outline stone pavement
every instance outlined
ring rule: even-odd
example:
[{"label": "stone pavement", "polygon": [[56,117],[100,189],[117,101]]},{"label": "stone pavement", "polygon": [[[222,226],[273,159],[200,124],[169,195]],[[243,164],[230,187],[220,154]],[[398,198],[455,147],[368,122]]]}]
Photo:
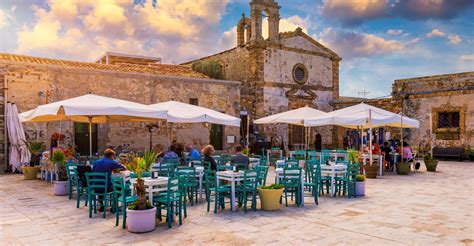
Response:
[{"label": "stone pavement", "polygon": [[194,207],[188,206],[188,217],[182,226],[175,225],[170,229],[161,221],[154,232],[143,234],[133,234],[115,226],[115,217],[110,213],[105,220],[99,214],[89,220],[85,207],[75,208],[75,200],[54,196],[52,192],[52,185],[40,180],[27,181],[22,179],[22,175],[0,175],[0,245],[100,245],[104,244],[171,245],[214,245],[218,244],[235,245],[270,244],[274,245],[291,244],[343,245],[347,244],[358,245],[472,245],[474,241],[474,162],[439,162],[437,173],[428,173],[422,164],[421,172],[405,176],[387,175],[377,179],[367,180],[366,197],[353,199],[325,196],[321,197],[319,206],[313,205],[311,196],[306,197],[306,204],[303,209],[293,205],[275,212],[256,211],[245,214],[241,210],[233,213],[227,209],[216,214],[206,212],[206,206],[204,202]]}]

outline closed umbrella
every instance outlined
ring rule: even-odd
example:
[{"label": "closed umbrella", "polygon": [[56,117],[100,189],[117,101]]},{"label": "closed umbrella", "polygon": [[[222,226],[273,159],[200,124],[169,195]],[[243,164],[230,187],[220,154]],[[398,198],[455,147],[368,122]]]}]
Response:
[{"label": "closed umbrella", "polygon": [[129,101],[90,94],[85,95],[48,104],[39,106],[35,109],[20,114],[20,118],[21,122],[40,122],[63,121],[69,121],[89,123],[89,139],[90,155],[92,155],[92,124],[95,123],[121,122],[125,121],[130,122],[151,122],[160,119],[166,119],[166,111],[153,109],[146,105]]},{"label": "closed umbrella", "polygon": [[9,163],[12,167],[13,171],[20,170],[21,166],[30,162],[31,155],[28,148],[26,144],[26,138],[24,130],[19,120],[17,106],[11,103],[7,103],[7,115],[6,120],[8,135],[10,143]]}]

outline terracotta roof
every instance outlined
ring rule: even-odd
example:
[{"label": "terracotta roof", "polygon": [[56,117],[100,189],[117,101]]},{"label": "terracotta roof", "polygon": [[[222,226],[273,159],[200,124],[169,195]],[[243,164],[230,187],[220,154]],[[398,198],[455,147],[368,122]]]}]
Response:
[{"label": "terracotta roof", "polygon": [[130,72],[152,74],[165,76],[199,78],[209,78],[209,77],[201,73],[195,71],[189,66],[165,64],[149,64],[151,65],[124,64],[126,63],[109,65],[97,63],[54,59],[28,56],[11,54],[4,53],[0,53],[0,61],[7,61],[36,64],[60,66],[84,69],[89,69],[108,70],[122,72]]}]

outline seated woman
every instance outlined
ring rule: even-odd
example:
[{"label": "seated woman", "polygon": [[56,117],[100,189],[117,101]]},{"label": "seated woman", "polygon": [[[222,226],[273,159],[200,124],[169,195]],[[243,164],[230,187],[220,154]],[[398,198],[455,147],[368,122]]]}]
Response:
[{"label": "seated woman", "polygon": [[203,161],[211,163],[210,164],[210,166],[211,170],[216,171],[217,169],[217,164],[213,157],[212,156],[215,152],[215,150],[213,146],[211,145],[206,145],[201,151],[201,152],[204,157],[203,156]]},{"label": "seated woman", "polygon": [[402,153],[403,162],[412,161],[413,161],[413,156],[411,148],[410,148],[408,143],[407,142],[403,142],[403,146]]}]

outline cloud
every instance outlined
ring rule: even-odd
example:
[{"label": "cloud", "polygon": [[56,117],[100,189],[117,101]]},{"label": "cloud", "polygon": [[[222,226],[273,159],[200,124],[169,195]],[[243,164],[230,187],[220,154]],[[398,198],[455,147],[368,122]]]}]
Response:
[{"label": "cloud", "polygon": [[386,33],[390,35],[399,35],[403,33],[403,30],[399,29],[388,29]]},{"label": "cloud", "polygon": [[7,25],[7,15],[4,10],[0,9],[0,28],[1,28]]},{"label": "cloud", "polygon": [[448,19],[456,16],[474,4],[473,0],[400,0],[393,1],[385,0],[325,0],[320,8],[322,15],[346,25],[357,25],[367,21],[383,18],[393,18],[400,17],[408,19]]},{"label": "cloud", "polygon": [[449,34],[448,39],[451,44],[455,44],[455,45],[459,44],[462,40],[458,35],[450,35]]},{"label": "cloud", "polygon": [[363,33],[359,33],[352,31],[347,32],[343,31],[335,31],[331,28],[327,28],[320,34],[320,41],[336,51],[343,58],[368,57],[378,55],[385,55],[398,52],[401,52],[405,50],[405,46],[401,42],[394,40],[387,40],[373,34]]},{"label": "cloud", "polygon": [[321,9],[323,15],[327,17],[332,19],[336,19],[344,24],[349,25],[354,25],[359,24],[363,22],[368,19],[375,19],[384,16],[386,11],[389,6],[388,0],[325,0]]},{"label": "cloud", "polygon": [[[152,1],[146,1],[142,4],[133,4],[135,1],[123,0],[103,0],[99,1],[91,0],[49,0],[46,5],[32,7],[34,20],[18,30],[17,35],[18,42],[16,52],[54,57],[92,61],[102,54],[107,51],[162,57],[164,62],[180,62],[197,57],[220,51],[223,46],[228,47],[227,40],[231,39],[231,33],[224,33],[224,37],[219,30],[219,23],[227,4],[227,0],[160,0],[156,6],[152,6]],[[222,39],[222,45],[216,45],[216,40]]]},{"label": "cloud", "polygon": [[444,33],[438,29],[433,29],[431,32],[426,35],[428,38],[437,37],[441,37],[445,36],[445,33]]},{"label": "cloud", "polygon": [[466,55],[462,55],[461,58],[462,61],[474,62],[474,54],[470,54]]}]

